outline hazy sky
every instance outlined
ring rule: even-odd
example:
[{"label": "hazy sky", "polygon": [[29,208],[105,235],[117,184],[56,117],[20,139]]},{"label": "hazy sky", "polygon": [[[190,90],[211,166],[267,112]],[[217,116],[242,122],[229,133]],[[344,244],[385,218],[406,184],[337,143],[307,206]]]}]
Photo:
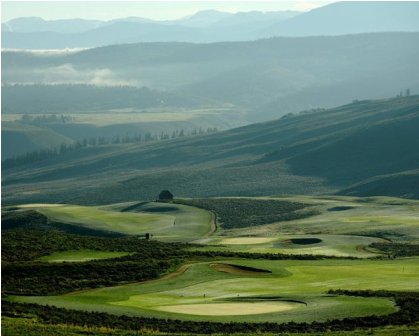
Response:
[{"label": "hazy sky", "polygon": [[202,10],[211,9],[228,12],[249,11],[255,10],[262,11],[269,11],[292,10],[305,11],[328,4],[329,2],[322,1],[230,1],[122,1],[11,1],[1,1],[1,21],[5,22],[11,19],[18,17],[38,16],[48,20],[77,18],[107,20],[124,17],[132,16],[136,16],[160,20],[174,19],[190,15]]}]

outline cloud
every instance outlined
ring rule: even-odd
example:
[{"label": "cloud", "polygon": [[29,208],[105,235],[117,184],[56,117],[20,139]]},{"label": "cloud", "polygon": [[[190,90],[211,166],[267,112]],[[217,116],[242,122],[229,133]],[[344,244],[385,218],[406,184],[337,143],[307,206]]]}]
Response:
[{"label": "cloud", "polygon": [[24,84],[32,84],[36,83],[49,84],[87,84],[101,86],[140,86],[139,81],[133,80],[122,79],[109,68],[88,69],[76,68],[71,63],[67,63],[56,66],[27,70],[29,69],[23,69],[17,72],[13,71],[13,79],[9,78],[8,74],[6,73],[4,78],[6,82]]}]

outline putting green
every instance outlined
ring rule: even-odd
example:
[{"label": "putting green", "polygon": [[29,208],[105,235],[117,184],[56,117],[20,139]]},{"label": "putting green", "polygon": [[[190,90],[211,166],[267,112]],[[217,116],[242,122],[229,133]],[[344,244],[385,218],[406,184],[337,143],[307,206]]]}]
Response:
[{"label": "putting green", "polygon": [[254,303],[244,302],[242,303],[219,303],[201,304],[179,305],[173,305],[157,307],[157,310],[175,313],[193,315],[218,316],[254,315],[286,311],[298,308],[305,305],[301,303],[275,302]]},{"label": "putting green", "polygon": [[175,241],[188,242],[210,235],[215,229],[215,225],[211,212],[198,208],[190,206],[178,204],[154,202],[143,203],[138,209],[136,213],[145,213],[163,215],[169,215],[174,217],[174,224],[170,229],[163,232],[156,232],[152,238],[166,241]]},{"label": "putting green", "polygon": [[220,242],[221,244],[230,245],[249,245],[266,243],[271,242],[276,240],[278,238],[272,237],[238,237],[234,238],[226,238],[221,240]]}]

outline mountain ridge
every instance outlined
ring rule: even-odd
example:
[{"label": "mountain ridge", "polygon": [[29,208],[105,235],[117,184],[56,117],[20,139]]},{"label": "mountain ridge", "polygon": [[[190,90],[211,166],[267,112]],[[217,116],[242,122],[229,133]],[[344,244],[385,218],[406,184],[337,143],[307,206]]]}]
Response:
[{"label": "mountain ridge", "polygon": [[[125,19],[102,22],[80,21],[78,25],[74,25],[71,21],[57,21],[50,24],[58,27],[47,32],[38,31],[28,32],[27,28],[13,32],[13,21],[2,24],[2,48],[39,49],[76,48],[95,47],[113,44],[164,41],[170,41],[204,43],[222,41],[246,41],[277,36],[288,36],[341,35],[374,32],[386,32],[419,31],[419,2],[349,2],[332,3],[306,12],[283,11],[279,12],[240,12],[233,14],[218,12],[199,12],[192,16],[176,20],[158,21],[143,19]],[[43,26],[48,25],[46,20],[37,24]],[[68,22],[69,28],[64,27],[62,22]]]}]

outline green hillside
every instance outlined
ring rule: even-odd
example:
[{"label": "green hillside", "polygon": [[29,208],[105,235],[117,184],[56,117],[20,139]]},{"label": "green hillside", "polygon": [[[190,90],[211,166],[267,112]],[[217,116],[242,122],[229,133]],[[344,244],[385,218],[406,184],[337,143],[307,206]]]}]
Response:
[{"label": "green hillside", "polygon": [[48,128],[13,122],[2,122],[1,136],[2,138],[2,159],[19,155],[29,152],[47,148],[56,147],[64,143],[72,143],[71,139],[60,134]]},{"label": "green hillside", "polygon": [[[399,98],[356,102],[333,109],[303,113],[264,123],[251,125],[205,136],[164,141],[145,145],[131,144],[109,146],[93,156],[82,150],[78,154],[62,155],[59,159],[30,164],[3,172],[3,198],[5,202],[41,202],[61,200],[89,203],[105,203],[148,198],[154,199],[160,190],[168,188],[178,196],[208,196],[290,194],[311,194],[336,192],[380,175],[396,174],[419,167],[419,138],[416,133],[419,126],[419,95]],[[415,194],[414,185],[406,184],[407,190],[385,188],[385,179],[378,194],[409,196]],[[376,195],[373,190],[366,195]]]},{"label": "green hillside", "polygon": [[382,195],[384,196],[394,194],[404,197],[419,199],[419,188],[412,188],[412,186],[419,186],[419,171],[417,170],[405,171],[400,173],[378,176],[361,182],[341,191],[340,194],[351,195],[357,195],[361,196],[366,195]]}]

